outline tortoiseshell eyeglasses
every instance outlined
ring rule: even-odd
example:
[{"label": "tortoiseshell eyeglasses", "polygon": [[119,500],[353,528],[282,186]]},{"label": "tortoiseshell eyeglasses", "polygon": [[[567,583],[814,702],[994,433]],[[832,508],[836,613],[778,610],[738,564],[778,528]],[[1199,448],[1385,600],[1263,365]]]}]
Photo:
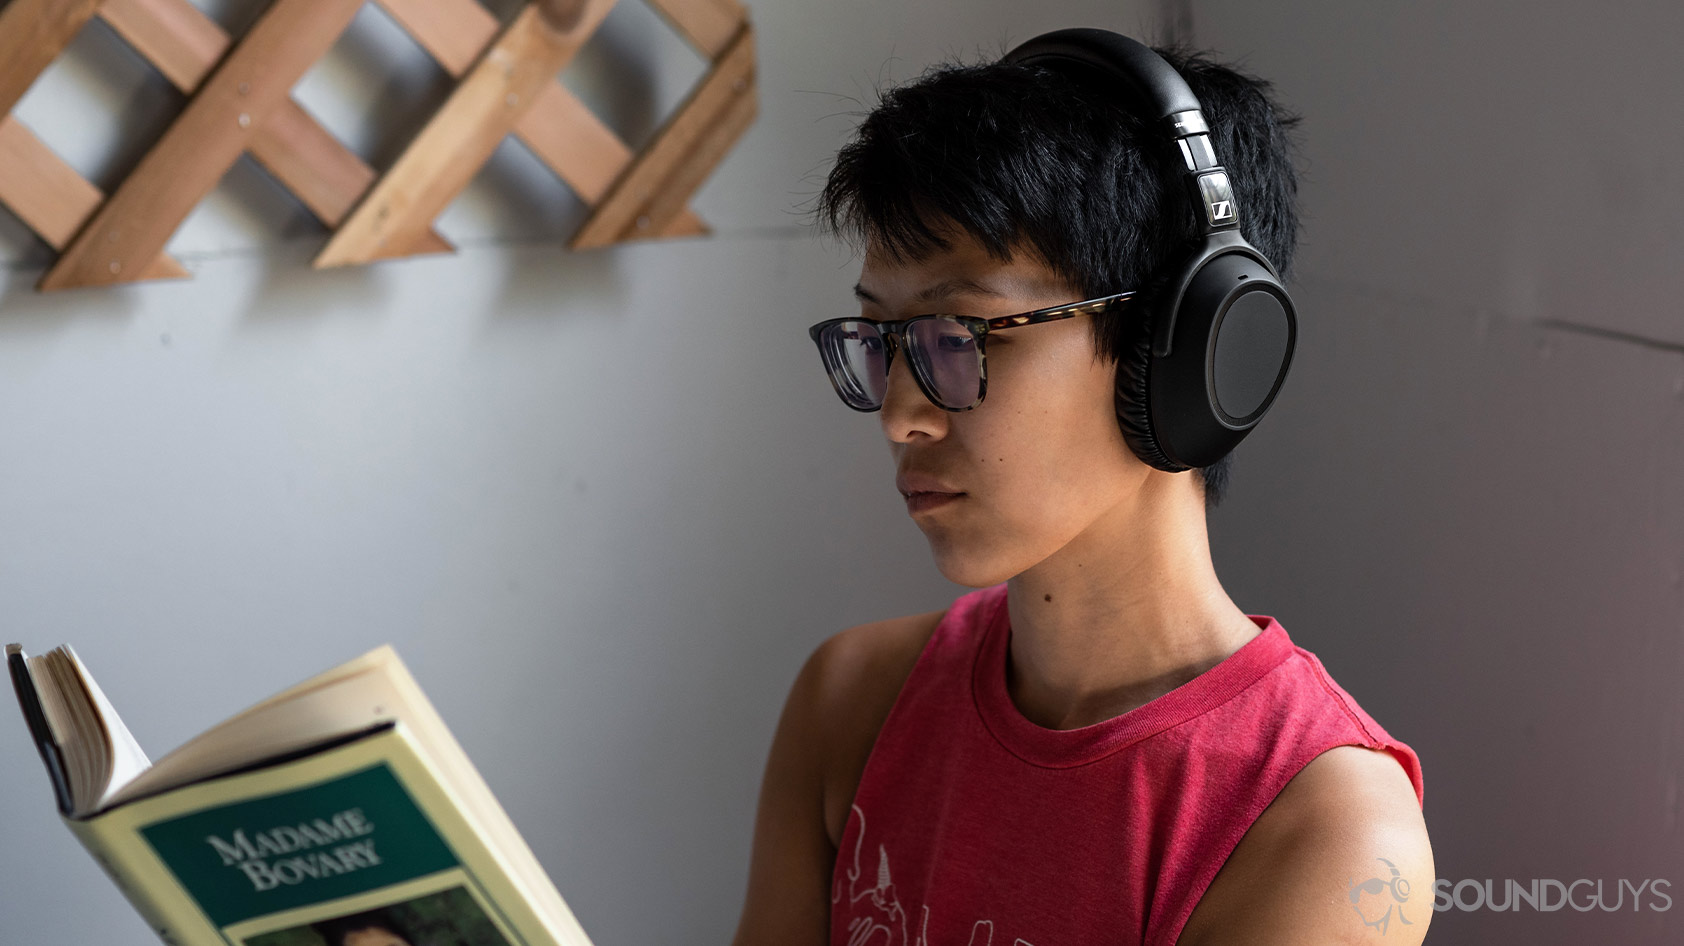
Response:
[{"label": "tortoiseshell eyeglasses", "polygon": [[905,348],[915,381],[929,401],[950,412],[968,411],[983,403],[987,383],[985,340],[990,333],[1015,327],[1099,313],[1132,299],[1134,290],[1078,302],[988,319],[960,315],[930,314],[899,321],[875,321],[856,317],[827,320],[810,327],[809,334],[819,348],[825,369],[839,397],[851,408],[865,412],[880,410],[884,399],[889,371],[896,349]]}]

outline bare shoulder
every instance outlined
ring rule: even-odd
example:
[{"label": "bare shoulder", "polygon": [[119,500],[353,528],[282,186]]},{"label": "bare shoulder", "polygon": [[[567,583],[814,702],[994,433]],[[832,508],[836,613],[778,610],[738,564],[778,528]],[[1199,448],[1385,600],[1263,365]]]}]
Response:
[{"label": "bare shoulder", "polygon": [[838,843],[867,756],[896,696],[944,611],[858,625],[829,637],[810,654],[791,687],[772,740],[757,806],[747,893],[733,946],[820,946],[828,940],[830,879]]},{"label": "bare shoulder", "polygon": [[1224,946],[1229,943],[1276,944],[1326,943],[1419,946],[1433,914],[1434,863],[1424,820],[1408,775],[1389,751],[1342,745],[1313,758],[1286,786],[1245,835],[1217,875],[1182,931],[1177,946]]},{"label": "bare shoulder", "polygon": [[826,734],[824,817],[831,844],[837,845],[871,749],[901,689],[946,609],[856,625],[825,639],[809,660],[811,695],[817,719],[824,720],[831,731]]}]

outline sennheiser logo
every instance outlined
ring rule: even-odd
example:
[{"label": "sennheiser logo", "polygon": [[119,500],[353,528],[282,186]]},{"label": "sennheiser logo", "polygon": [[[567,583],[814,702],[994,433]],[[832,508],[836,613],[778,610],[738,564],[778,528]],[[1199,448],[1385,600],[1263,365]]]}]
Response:
[{"label": "sennheiser logo", "polygon": [[1198,188],[1206,208],[1209,225],[1215,227],[1231,225],[1237,221],[1237,215],[1233,191],[1227,175],[1222,169],[1214,169],[1197,177]]}]

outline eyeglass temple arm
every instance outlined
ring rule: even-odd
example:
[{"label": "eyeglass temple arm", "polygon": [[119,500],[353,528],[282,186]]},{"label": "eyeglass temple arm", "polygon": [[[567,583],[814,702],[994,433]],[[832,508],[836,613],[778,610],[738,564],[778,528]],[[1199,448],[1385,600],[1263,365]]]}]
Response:
[{"label": "eyeglass temple arm", "polygon": [[1132,299],[1136,292],[1130,292],[1059,306],[987,320],[988,329],[993,330],[1068,318],[1085,314],[1095,314]]}]

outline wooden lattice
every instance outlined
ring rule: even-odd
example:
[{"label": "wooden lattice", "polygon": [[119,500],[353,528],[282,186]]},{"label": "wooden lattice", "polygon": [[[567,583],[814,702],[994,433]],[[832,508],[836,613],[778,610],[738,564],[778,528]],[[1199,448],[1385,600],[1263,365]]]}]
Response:
[{"label": "wooden lattice", "polygon": [[[44,290],[187,276],[163,248],[182,222],[243,153],[249,153],[332,231],[313,264],[325,267],[452,250],[432,222],[481,168],[504,137],[513,133],[591,208],[570,246],[581,250],[633,239],[703,234],[708,228],[685,205],[756,114],[753,32],[738,0],[646,0],[711,63],[695,89],[636,155],[559,81],[558,74],[598,27],[616,0],[532,0],[505,27],[474,0],[374,0],[456,79],[454,90],[390,167],[378,175],[292,100],[291,89],[347,28],[364,0],[275,0],[238,42],[186,0],[11,0],[0,12],[0,201],[60,254],[38,284]],[[88,21],[97,15],[189,98],[184,109],[109,196],[83,179],[10,113],[19,99]]]}]

